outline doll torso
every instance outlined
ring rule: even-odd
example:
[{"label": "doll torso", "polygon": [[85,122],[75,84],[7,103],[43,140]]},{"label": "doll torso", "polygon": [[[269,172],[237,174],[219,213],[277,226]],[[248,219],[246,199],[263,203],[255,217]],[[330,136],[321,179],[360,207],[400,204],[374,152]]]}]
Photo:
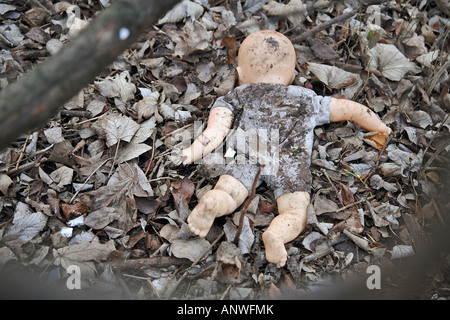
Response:
[{"label": "doll torso", "polygon": [[283,193],[287,190],[302,188],[298,191],[308,191],[311,183],[311,177],[309,168],[313,143],[313,130],[315,126],[324,124],[329,122],[329,98],[316,95],[313,91],[302,87],[268,83],[240,85],[225,96],[218,98],[213,107],[227,107],[234,113],[234,120],[232,130],[227,137],[225,143],[225,151],[231,148],[235,149],[235,156],[231,159],[226,159],[226,165],[224,171],[220,170],[220,174],[232,174],[247,186],[251,186],[255,175],[255,168],[262,164],[266,165],[262,172],[261,178],[276,189],[280,189],[277,193]]}]

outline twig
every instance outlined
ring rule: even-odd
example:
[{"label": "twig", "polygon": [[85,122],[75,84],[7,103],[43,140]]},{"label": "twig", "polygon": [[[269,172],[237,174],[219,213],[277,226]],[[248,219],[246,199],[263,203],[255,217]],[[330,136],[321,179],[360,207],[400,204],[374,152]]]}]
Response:
[{"label": "twig", "polygon": [[158,267],[162,268],[169,267],[173,265],[178,265],[178,266],[186,264],[189,260],[174,257],[164,256],[155,256],[157,257],[135,259],[115,260],[111,260],[111,265],[116,268],[125,269],[131,269],[135,270],[144,269],[151,267]]},{"label": "twig", "polygon": [[60,114],[63,116],[82,117],[90,119],[91,117],[92,119],[92,112],[84,110],[61,110]]},{"label": "twig", "polygon": [[150,160],[148,161],[148,165],[145,172],[145,176],[147,176],[148,172],[155,155],[155,147],[156,133],[156,129],[154,133],[153,133],[152,150],[152,154]]},{"label": "twig", "polygon": [[340,208],[333,212],[337,213],[345,210],[355,205],[359,204],[368,200],[370,200],[375,197],[375,195],[371,195],[365,199],[359,200],[354,202],[350,204]]},{"label": "twig", "polygon": [[429,97],[433,89],[436,85],[438,81],[442,75],[450,66],[450,60],[447,60],[445,64],[439,69],[433,77],[428,88],[426,92]]},{"label": "twig", "polygon": [[[423,153],[425,155],[427,152],[429,148],[434,141],[444,124],[446,123],[448,119],[450,114],[447,114],[447,115],[438,128],[436,132],[426,147]],[[423,172],[431,165],[431,162],[427,162],[426,166],[420,168],[420,172],[422,173],[423,176]],[[435,156],[434,158],[436,158]],[[423,166],[423,163],[422,164]]]},{"label": "twig", "polygon": [[118,139],[116,148],[113,160],[113,162],[111,166],[110,171],[108,175],[108,179],[111,176],[114,169],[115,163],[116,165],[117,156],[119,148],[119,146],[121,141],[122,140]]},{"label": "twig", "polygon": [[344,205],[342,199],[339,195],[339,191],[333,183],[327,173],[325,169],[322,170],[322,171],[325,175],[328,181],[333,187],[336,193],[336,196],[341,204],[342,205]]},{"label": "twig", "polygon": [[19,157],[17,161],[15,169],[18,170],[19,166],[20,163],[22,159],[25,152],[25,151],[29,138],[28,134],[26,140],[22,149]]},{"label": "twig", "polygon": [[356,14],[356,10],[355,10],[348,12],[336,17],[321,24],[315,27],[314,27],[307,31],[292,39],[291,40],[292,44],[297,44],[302,42],[309,38],[315,34],[323,30],[328,28],[334,24],[340,22],[349,18]]},{"label": "twig", "polygon": [[[62,105],[95,79],[102,70],[116,60],[121,53],[135,43],[142,32],[153,25],[158,19],[179,1],[175,0],[158,1],[154,0],[116,0],[113,5],[92,20],[89,26],[60,50],[57,54],[49,58],[15,82],[10,84],[0,92],[0,115],[2,122],[0,129],[0,150],[4,149],[9,143],[24,133],[42,126],[57,113]],[[125,38],[120,37],[120,30],[129,30],[129,36]]]},{"label": "twig", "polygon": [[422,169],[423,172],[427,170],[427,169],[440,153],[446,148],[450,145],[450,141],[445,142],[447,143],[441,144],[443,145],[436,150],[436,151],[425,164],[423,168]]},{"label": "twig", "polygon": [[44,157],[45,155],[45,153],[41,153],[37,158],[35,161],[19,166],[16,170],[15,168],[7,172],[11,179],[12,178],[28,170],[38,166],[48,160]]},{"label": "twig", "polygon": [[155,166],[150,174],[149,178],[147,179],[150,181],[151,181],[154,174],[156,170],[159,166],[163,159],[163,157],[162,157],[160,158],[159,158],[156,164],[155,165]]},{"label": "twig", "polygon": [[244,217],[248,208],[254,197],[256,192],[256,187],[261,171],[265,166],[264,164],[259,167],[259,168],[257,172],[252,185],[252,189],[251,193],[249,197],[245,203],[240,215],[239,224],[236,234],[233,241],[234,244],[237,245],[242,231],[243,225]]},{"label": "twig", "polygon": [[191,126],[191,124],[188,124],[171,132],[167,134],[160,139],[162,141],[174,134]]},{"label": "twig", "polygon": [[108,158],[100,164],[87,178],[83,184],[78,190],[72,197],[69,202],[69,204],[73,202],[73,201],[77,196],[83,189],[83,188],[87,183],[89,180],[97,170],[101,167],[108,161],[112,159],[113,158]]},{"label": "twig", "polygon": [[370,178],[378,167],[382,156],[391,140],[391,136],[388,136],[384,145],[381,149],[379,153],[379,155],[377,161],[375,165],[364,180],[363,182],[365,186],[367,181]]}]

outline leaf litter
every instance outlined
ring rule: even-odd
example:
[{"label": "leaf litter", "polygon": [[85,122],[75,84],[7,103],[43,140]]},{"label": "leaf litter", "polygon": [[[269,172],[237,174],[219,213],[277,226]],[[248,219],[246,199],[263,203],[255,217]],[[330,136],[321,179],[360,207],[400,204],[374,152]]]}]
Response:
[{"label": "leaf litter", "polygon": [[[372,264],[401,261],[418,253],[421,241],[439,225],[448,224],[448,190],[444,186],[448,178],[449,146],[448,38],[448,7],[440,1],[385,2],[359,6],[354,1],[309,3],[304,1],[196,1],[185,0],[163,17],[94,81],[64,106],[59,114],[42,129],[24,136],[0,153],[0,266],[6,270],[18,262],[50,282],[64,283],[69,265],[79,265],[84,276],[83,288],[92,289],[105,282],[112,288],[134,298],[203,298],[252,299],[302,291],[325,279],[345,276]],[[189,129],[192,138],[195,120],[205,121],[212,103],[235,86],[236,53],[245,35],[261,29],[274,29],[293,39],[305,31],[352,10],[356,12],[352,17],[322,29],[305,41],[294,44],[299,54],[294,84],[311,88],[319,94],[355,100],[371,107],[394,131],[391,139],[384,141],[351,123],[331,124],[316,128],[311,170],[313,175],[312,202],[308,209],[308,229],[287,245],[288,262],[282,270],[266,262],[261,235],[277,212],[273,194],[263,185],[255,189],[256,195],[242,220],[239,212],[216,220],[206,239],[198,239],[189,232],[185,220],[202,194],[214,186],[215,180],[198,171],[196,165],[182,166],[171,159],[171,151],[178,147],[180,128]],[[99,3],[82,1],[75,4],[48,0],[39,5],[31,1],[22,6],[10,1],[0,5],[0,87],[4,88],[73,38],[102,8]],[[416,295],[422,298],[448,297],[449,287],[445,272],[434,275],[434,288]],[[238,243],[233,243],[241,220]],[[396,285],[401,278],[390,280]]]}]

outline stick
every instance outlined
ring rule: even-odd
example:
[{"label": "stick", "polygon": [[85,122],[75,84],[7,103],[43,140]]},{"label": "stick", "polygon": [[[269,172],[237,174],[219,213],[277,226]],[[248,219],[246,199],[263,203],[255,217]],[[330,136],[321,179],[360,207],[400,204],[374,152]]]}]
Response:
[{"label": "stick", "polygon": [[349,18],[356,14],[356,10],[353,10],[353,11],[345,13],[332,19],[325,22],[319,25],[314,27],[307,31],[292,39],[291,40],[292,44],[297,44],[302,42],[309,38],[315,34],[325,29],[326,29],[336,23],[340,22]]},{"label": "stick", "polygon": [[244,218],[246,212],[249,206],[255,195],[256,191],[256,186],[261,170],[266,165],[262,164],[259,168],[254,179],[254,181],[252,187],[252,191],[243,208],[241,211],[240,219],[239,221],[239,225],[235,236],[233,242],[236,246],[237,245],[242,231]]},{"label": "stick", "polygon": [[[49,58],[17,81],[0,92],[0,117],[1,121],[0,132],[0,150],[4,149],[8,144],[22,134],[43,126],[58,112],[61,106],[91,82],[106,67],[113,63],[117,57],[134,43],[145,29],[152,26],[160,16],[176,4],[178,0],[159,1],[155,0],[123,0],[115,2],[112,6],[95,18],[89,26],[76,38],[60,50],[56,55]],[[120,30],[129,30],[129,36],[124,38],[120,36]]]},{"label": "stick", "polygon": [[125,269],[132,269],[136,270],[141,269],[145,269],[151,267],[158,267],[162,268],[169,267],[173,265],[183,265],[190,261],[189,260],[180,258],[165,256],[157,256],[157,257],[134,259],[127,259],[118,261],[114,260],[111,261],[111,265],[116,268]]}]

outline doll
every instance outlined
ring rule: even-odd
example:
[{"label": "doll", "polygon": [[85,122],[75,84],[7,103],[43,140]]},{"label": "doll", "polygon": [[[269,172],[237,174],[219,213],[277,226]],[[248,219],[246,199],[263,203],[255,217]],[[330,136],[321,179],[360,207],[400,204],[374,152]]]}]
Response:
[{"label": "doll", "polygon": [[277,147],[270,150],[261,150],[250,147],[249,155],[258,153],[257,162],[242,162],[234,161],[221,168],[221,174],[214,188],[203,195],[187,219],[190,230],[199,237],[205,237],[209,231],[215,218],[232,213],[243,203],[250,193],[255,175],[260,165],[264,164],[269,170],[261,174],[260,179],[273,189],[279,213],[272,221],[262,236],[267,261],[275,264],[280,267],[284,266],[287,260],[285,244],[293,240],[305,229],[307,220],[307,207],[310,202],[311,174],[309,169],[314,136],[313,127],[327,123],[350,120],[369,131],[389,136],[391,130],[368,108],[354,101],[319,96],[313,91],[293,84],[296,59],[295,49],[289,39],[276,31],[263,30],[253,33],[244,40],[239,48],[237,70],[240,84],[226,95],[218,98],[211,109],[206,130],[187,148],[182,150],[183,164],[189,164],[211,153],[233,133],[264,128],[268,131],[276,133],[272,139],[277,139]]}]

